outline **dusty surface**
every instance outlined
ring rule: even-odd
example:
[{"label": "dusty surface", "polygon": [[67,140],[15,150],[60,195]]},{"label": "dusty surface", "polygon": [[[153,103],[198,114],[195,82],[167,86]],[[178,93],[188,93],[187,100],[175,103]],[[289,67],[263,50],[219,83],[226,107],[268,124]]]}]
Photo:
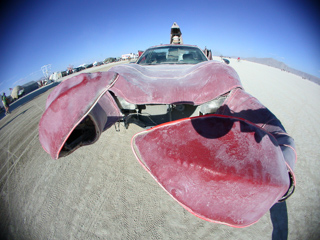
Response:
[{"label": "dusty surface", "polygon": [[[188,239],[286,239],[287,234],[289,239],[319,239],[320,235],[319,225],[320,219],[320,177],[319,173],[320,161],[320,130],[318,126],[320,115],[320,86],[289,73],[251,62],[231,60],[231,65],[238,73],[246,90],[257,98],[273,112],[282,122],[288,133],[294,137],[297,145],[298,160],[295,169],[297,185],[294,195],[282,204],[277,204],[255,224],[247,228],[239,229],[207,222],[196,217],[185,210],[166,193],[139,164],[131,151],[130,144],[131,137],[142,129],[131,124],[127,131],[122,125],[117,133],[113,127],[104,133],[96,144],[79,149],[70,156],[53,161],[40,145],[38,138],[38,122],[44,110],[46,98],[52,89],[37,96],[31,101],[13,106],[11,115],[4,117],[0,114],[0,134],[1,138],[0,153],[0,238],[10,239]],[[107,70],[103,66],[91,70]]]}]

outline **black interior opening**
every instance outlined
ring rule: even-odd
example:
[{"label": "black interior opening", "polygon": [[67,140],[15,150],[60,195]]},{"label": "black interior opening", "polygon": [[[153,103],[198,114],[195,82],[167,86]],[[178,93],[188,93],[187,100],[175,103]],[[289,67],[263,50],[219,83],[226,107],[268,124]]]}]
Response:
[{"label": "black interior opening", "polygon": [[67,155],[80,146],[85,145],[87,145],[93,142],[96,138],[97,134],[94,123],[93,123],[92,119],[88,116],[86,116],[78,125],[73,131],[65,143],[59,155],[61,157],[65,156]]}]

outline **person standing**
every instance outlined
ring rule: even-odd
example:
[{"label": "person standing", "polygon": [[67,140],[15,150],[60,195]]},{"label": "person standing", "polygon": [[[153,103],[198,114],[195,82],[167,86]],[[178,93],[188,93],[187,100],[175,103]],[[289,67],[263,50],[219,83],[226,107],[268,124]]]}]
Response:
[{"label": "person standing", "polygon": [[7,97],[6,97],[5,93],[3,93],[2,98],[2,102],[4,107],[6,111],[6,114],[9,114],[10,113],[9,109],[9,105],[7,101]]}]

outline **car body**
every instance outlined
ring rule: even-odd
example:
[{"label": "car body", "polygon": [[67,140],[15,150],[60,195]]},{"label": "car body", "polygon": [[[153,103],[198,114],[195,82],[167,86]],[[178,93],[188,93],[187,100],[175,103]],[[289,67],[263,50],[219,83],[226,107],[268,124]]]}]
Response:
[{"label": "car body", "polygon": [[115,62],[118,60],[116,58],[110,57],[108,59],[107,57],[104,61],[104,64],[113,63],[111,62]]},{"label": "car body", "polygon": [[83,66],[78,66],[80,67],[73,68],[73,73],[79,72],[85,69]]},{"label": "car body", "polygon": [[101,61],[95,61],[93,64],[93,66],[98,66],[103,65],[103,62]]},{"label": "car body", "polygon": [[45,111],[39,123],[39,138],[43,148],[55,159],[66,156],[82,146],[95,143],[101,134],[117,122],[122,121],[127,128],[130,124],[137,124],[146,129],[132,138],[132,150],[140,163],[166,191],[172,197],[190,212],[203,219],[236,227],[246,227],[258,221],[276,202],[284,200],[293,193],[295,182],[293,171],[296,157],[293,139],[287,135],[280,121],[264,106],[255,98],[244,90],[238,75],[234,69],[225,63],[210,60],[208,52],[195,46],[180,44],[169,44],[149,48],[141,55],[136,64],[124,64],[115,66],[106,72],[80,74],[63,82],[55,88],[48,97]]},{"label": "car body", "polygon": [[90,64],[85,64],[83,65],[86,69],[89,68],[93,67],[93,63],[88,63]]},{"label": "car body", "polygon": [[[241,87],[241,82],[237,79],[235,71],[233,77],[227,80],[228,84],[221,85],[222,89],[215,87],[218,86],[212,78],[216,74],[210,74],[215,72],[221,74],[228,70],[222,65],[213,61],[209,61],[201,49],[196,46],[188,45],[162,45],[149,48],[141,55],[136,64],[131,64],[116,66],[109,71],[119,72],[122,77],[115,84],[112,92],[117,103],[123,115],[123,120],[127,126],[131,122],[138,124],[142,127],[152,127],[170,121],[176,120],[187,117],[196,116],[215,112],[226,97],[223,93],[229,92],[232,88]],[[194,78],[195,74],[199,78],[196,83]],[[127,91],[131,94],[123,94],[123,91]]]}]

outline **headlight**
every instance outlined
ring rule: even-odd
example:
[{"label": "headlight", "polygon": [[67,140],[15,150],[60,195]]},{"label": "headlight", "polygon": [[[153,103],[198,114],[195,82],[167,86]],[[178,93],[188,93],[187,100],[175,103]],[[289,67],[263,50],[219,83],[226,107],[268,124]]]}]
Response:
[{"label": "headlight", "polygon": [[227,97],[228,96],[222,96],[224,97],[220,97],[209,102],[205,103],[200,106],[200,111],[203,115],[208,114],[212,114],[216,112],[220,107],[223,103]]}]

